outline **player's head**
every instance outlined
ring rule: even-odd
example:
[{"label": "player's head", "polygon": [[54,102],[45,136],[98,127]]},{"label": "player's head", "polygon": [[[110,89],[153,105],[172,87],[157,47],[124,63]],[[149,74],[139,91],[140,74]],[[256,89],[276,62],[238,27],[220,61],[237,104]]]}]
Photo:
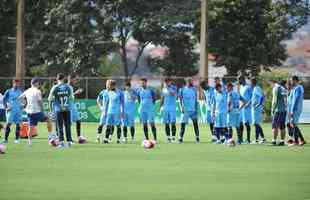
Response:
[{"label": "player's head", "polygon": [[125,90],[129,90],[131,87],[131,82],[129,81],[128,80],[125,84]]},{"label": "player's head", "polygon": [[40,84],[39,79],[35,77],[33,78],[32,78],[31,82],[31,86],[34,87],[38,88]]},{"label": "player's head", "polygon": [[68,83],[70,84],[74,84],[72,85],[76,84],[76,83],[78,79],[78,75],[75,73],[71,73],[68,77]]},{"label": "player's head", "polygon": [[109,90],[115,90],[116,88],[116,81],[114,80],[110,80],[109,83]]},{"label": "player's head", "polygon": [[227,85],[227,91],[229,92],[233,90],[233,86],[234,87],[232,82],[228,82]]},{"label": "player's head", "polygon": [[291,81],[293,86],[296,86],[299,82],[299,80],[298,76],[292,76]]},{"label": "player's head", "polygon": [[221,84],[221,79],[219,77],[215,77],[214,79],[215,85],[217,84]]},{"label": "player's head", "polygon": [[141,86],[144,88],[148,87],[147,86],[147,79],[145,78],[141,78],[140,81]]},{"label": "player's head", "polygon": [[288,90],[292,89],[292,81],[289,79],[288,78],[286,86]]},{"label": "player's head", "polygon": [[257,85],[257,80],[254,78],[252,78],[251,81],[251,86],[254,87]]},{"label": "player's head", "polygon": [[12,82],[13,89],[14,88],[18,88],[20,85],[20,80],[16,78],[14,78]]},{"label": "player's head", "polygon": [[240,76],[238,79],[238,83],[241,85],[245,85],[246,84],[245,77],[244,76]]},{"label": "player's head", "polygon": [[58,82],[59,83],[63,83],[65,79],[65,75],[62,73],[58,73],[56,77],[56,78]]},{"label": "player's head", "polygon": [[280,83],[281,86],[285,88],[287,87],[287,81],[285,80],[281,80]]},{"label": "player's head", "polygon": [[222,85],[220,84],[216,84],[215,87],[216,91],[221,92],[222,92]]},{"label": "player's head", "polygon": [[110,84],[110,82],[113,80],[110,79],[106,80],[105,86],[107,90],[108,88],[109,90]]},{"label": "player's head", "polygon": [[209,88],[208,82],[209,81],[205,80],[200,83],[200,87],[204,90],[208,90]]},{"label": "player's head", "polygon": [[166,78],[165,78],[164,82],[166,86],[170,86],[172,83],[172,79],[168,77]]},{"label": "player's head", "polygon": [[189,87],[193,87],[194,86],[194,82],[192,78],[188,78],[187,81],[187,86]]}]

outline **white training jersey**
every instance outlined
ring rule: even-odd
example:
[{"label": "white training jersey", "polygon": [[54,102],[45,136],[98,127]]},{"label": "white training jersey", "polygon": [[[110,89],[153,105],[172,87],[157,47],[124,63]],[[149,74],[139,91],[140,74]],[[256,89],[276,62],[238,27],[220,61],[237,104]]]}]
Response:
[{"label": "white training jersey", "polygon": [[41,92],[38,88],[34,87],[32,87],[28,89],[21,95],[21,98],[25,98],[27,102],[26,109],[25,109],[28,114],[32,114],[42,112],[41,107],[42,97]]},{"label": "white training jersey", "polygon": [[2,94],[0,92],[0,109],[4,109],[4,107],[3,98],[4,98]]}]

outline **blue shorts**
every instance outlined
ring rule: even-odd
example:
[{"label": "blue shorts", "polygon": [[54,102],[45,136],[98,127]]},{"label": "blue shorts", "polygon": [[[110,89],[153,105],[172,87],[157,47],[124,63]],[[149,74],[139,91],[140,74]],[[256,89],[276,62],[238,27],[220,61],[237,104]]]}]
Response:
[{"label": "blue shorts", "polygon": [[208,124],[214,123],[212,118],[211,111],[209,111],[207,110],[205,114],[205,119]]},{"label": "blue shorts", "polygon": [[20,112],[12,111],[10,111],[6,113],[6,122],[12,124],[10,123],[20,124],[22,121],[22,114],[21,110]]},{"label": "blue shorts", "polygon": [[130,127],[134,127],[135,119],[135,113],[125,113],[124,116],[123,122],[123,126]]},{"label": "blue shorts", "polygon": [[302,113],[300,112],[293,112],[293,115],[290,121],[291,121],[291,123],[295,124],[295,125],[299,123],[299,120]]},{"label": "blue shorts", "polygon": [[70,114],[71,112],[71,122],[76,122],[81,120],[80,117],[79,113],[75,105],[72,107]]},{"label": "blue shorts", "polygon": [[252,116],[251,107],[245,107],[247,108],[243,108],[241,112],[242,116],[242,121],[245,125],[245,123],[250,123],[251,125],[252,120]]},{"label": "blue shorts", "polygon": [[272,120],[272,128],[275,129],[279,129],[284,130],[286,127],[286,112],[276,112],[273,117]]},{"label": "blue shorts", "polygon": [[251,111],[252,117],[252,121],[253,125],[262,123],[262,115],[263,117],[262,112],[262,108],[252,108],[252,113]]},{"label": "blue shorts", "polygon": [[155,119],[154,114],[154,113],[153,111],[149,111],[143,110],[141,111],[140,112],[140,117],[141,123],[154,123],[154,117]]},{"label": "blue shorts", "polygon": [[227,126],[230,127],[239,127],[240,125],[240,112],[236,110],[233,111],[229,112],[228,111],[227,120]]},{"label": "blue shorts", "polygon": [[0,121],[5,121],[6,119],[6,113],[4,109],[0,109]]},{"label": "blue shorts", "polygon": [[121,125],[121,117],[119,113],[117,114],[107,114],[106,121],[106,125],[110,125],[115,126]]},{"label": "blue shorts", "polygon": [[163,123],[167,124],[168,123],[176,123],[176,111],[163,111]]},{"label": "blue shorts", "polygon": [[102,112],[99,120],[99,124],[104,126],[105,124],[106,126],[106,115],[103,113]]},{"label": "blue shorts", "polygon": [[185,112],[181,114],[181,123],[183,123],[187,124],[190,118],[192,121],[199,119],[198,118],[198,116],[196,111],[185,111]]},{"label": "blue shorts", "polygon": [[45,122],[49,119],[48,118],[43,112],[38,112],[40,113],[28,114],[28,122],[30,126],[37,126],[38,122]]},{"label": "blue shorts", "polygon": [[215,125],[214,123],[215,128],[226,128],[227,126],[227,113],[215,113],[215,120],[214,118],[215,123]]}]

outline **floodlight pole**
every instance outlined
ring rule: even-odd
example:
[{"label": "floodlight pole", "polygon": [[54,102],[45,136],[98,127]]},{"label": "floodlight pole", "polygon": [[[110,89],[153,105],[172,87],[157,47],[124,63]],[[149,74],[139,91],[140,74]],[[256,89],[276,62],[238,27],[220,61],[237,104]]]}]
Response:
[{"label": "floodlight pole", "polygon": [[16,43],[16,78],[20,79],[22,80],[25,76],[25,71],[26,73],[25,66],[25,46],[24,23],[24,18],[25,4],[25,0],[17,0],[17,24]]},{"label": "floodlight pole", "polygon": [[201,30],[200,49],[200,59],[199,78],[207,80],[208,78],[208,0],[201,0]]}]

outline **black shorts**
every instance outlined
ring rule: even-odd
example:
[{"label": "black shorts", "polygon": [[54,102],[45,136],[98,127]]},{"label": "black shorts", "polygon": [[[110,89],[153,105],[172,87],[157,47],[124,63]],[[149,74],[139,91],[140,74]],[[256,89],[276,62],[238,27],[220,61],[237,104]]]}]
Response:
[{"label": "black shorts", "polygon": [[286,128],[286,112],[276,112],[273,117],[272,124],[272,128],[275,129],[280,129],[282,130]]},{"label": "black shorts", "polygon": [[4,109],[0,109],[0,120],[1,122],[6,121],[6,113]]}]

